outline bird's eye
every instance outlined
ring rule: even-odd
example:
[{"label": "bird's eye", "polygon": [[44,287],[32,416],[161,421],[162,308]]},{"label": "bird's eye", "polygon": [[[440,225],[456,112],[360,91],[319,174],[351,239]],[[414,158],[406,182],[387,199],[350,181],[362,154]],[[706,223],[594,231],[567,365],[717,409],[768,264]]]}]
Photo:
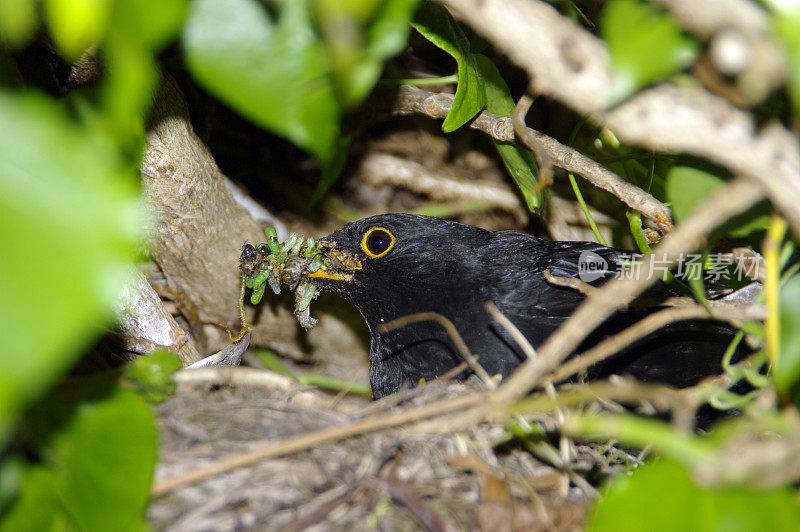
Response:
[{"label": "bird's eye", "polygon": [[387,254],[394,245],[395,239],[391,232],[381,227],[373,227],[365,233],[361,244],[363,249],[367,255],[373,258],[378,258]]}]

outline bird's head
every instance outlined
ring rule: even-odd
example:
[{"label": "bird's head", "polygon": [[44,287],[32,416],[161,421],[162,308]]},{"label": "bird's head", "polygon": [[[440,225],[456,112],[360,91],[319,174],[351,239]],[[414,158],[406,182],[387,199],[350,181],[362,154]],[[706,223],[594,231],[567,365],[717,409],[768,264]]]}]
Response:
[{"label": "bird's head", "polygon": [[480,254],[475,250],[482,250],[491,241],[492,233],[481,229],[434,217],[406,214],[382,214],[351,223],[320,241],[332,248],[327,252],[329,269],[306,274],[322,288],[337,292],[353,303],[362,314],[371,330],[380,323],[415,312],[442,311],[445,301],[448,308],[453,308],[453,303],[474,292],[479,284],[482,268]]}]

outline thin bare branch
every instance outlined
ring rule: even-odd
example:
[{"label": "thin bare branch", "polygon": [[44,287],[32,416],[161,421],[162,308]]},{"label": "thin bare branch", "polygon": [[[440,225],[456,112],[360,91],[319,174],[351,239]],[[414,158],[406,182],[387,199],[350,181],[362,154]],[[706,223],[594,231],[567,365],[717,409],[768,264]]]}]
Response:
[{"label": "thin bare branch", "polygon": [[[539,384],[544,376],[555,369],[580,343],[585,337],[615,311],[628,305],[639,294],[658,280],[658,276],[643,275],[633,279],[615,279],[588,295],[586,299],[563,325],[538,348],[539,357],[534,361],[527,361],[509,377],[493,395],[499,402],[510,402],[522,396]],[[731,217],[747,209],[762,197],[756,185],[742,178],[738,178],[719,189],[706,201],[675,231],[666,237],[655,250],[655,254],[645,257],[642,271],[648,271],[656,255],[660,258],[659,264],[669,263],[674,264],[678,259],[680,253],[694,250],[702,244],[708,232]]]},{"label": "thin bare branch", "polygon": [[711,301],[709,310],[694,303],[690,306],[684,305],[659,311],[644,318],[616,335],[608,337],[591,349],[570,359],[560,366],[556,370],[547,380],[555,382],[563,381],[605,359],[647,335],[673,322],[691,319],[701,319],[711,317],[724,320],[737,321],[756,319],[763,319],[765,314],[763,307],[759,306],[739,305],[719,303]]},{"label": "thin bare branch", "polygon": [[498,387],[492,378],[480,364],[478,360],[470,351],[454,324],[447,318],[439,313],[431,312],[422,312],[404,316],[383,324],[378,327],[378,332],[383,333],[404,327],[410,324],[422,321],[434,321],[442,326],[448,334],[464,360],[489,389],[494,389]]},{"label": "thin bare branch", "polygon": [[527,221],[526,214],[518,197],[509,189],[494,183],[478,182],[472,181],[468,182],[440,175],[428,169],[420,163],[385,153],[373,153],[364,157],[360,166],[365,181],[373,185],[390,185],[410,190],[441,201],[480,201],[512,214],[516,220]]},{"label": "thin bare branch", "polygon": [[[552,160],[554,165],[565,170],[579,175],[594,185],[611,193],[629,206],[655,222],[664,233],[669,232],[671,228],[671,212],[668,207],[648,193],[628,182],[615,173],[577,151],[540,132],[527,128],[526,137],[542,148]],[[439,119],[445,118],[452,105],[453,95],[427,92],[409,85],[404,85],[400,87],[394,111],[397,115],[405,115],[415,113]],[[483,111],[470,122],[470,127],[484,132],[496,140],[507,142],[515,142],[515,132],[512,118],[496,115]]]},{"label": "thin bare branch", "polygon": [[536,136],[534,131],[526,126],[525,119],[532,105],[533,101],[529,96],[523,95],[518,101],[514,111],[513,122],[515,134],[534,154],[539,168],[539,179],[538,188],[552,184],[553,180],[553,169],[554,163],[552,158],[547,151],[545,147]]}]

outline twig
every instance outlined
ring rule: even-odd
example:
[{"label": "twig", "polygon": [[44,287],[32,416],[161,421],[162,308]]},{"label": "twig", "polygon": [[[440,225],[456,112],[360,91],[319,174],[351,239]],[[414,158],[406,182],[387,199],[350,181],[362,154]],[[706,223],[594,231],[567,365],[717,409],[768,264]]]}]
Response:
[{"label": "twig", "polygon": [[550,284],[556,286],[574,289],[584,295],[588,295],[597,289],[597,288],[585,282],[578,278],[567,276],[557,276],[553,274],[549,268],[543,272],[544,279]]},{"label": "twig", "polygon": [[[549,155],[554,165],[579,175],[594,185],[609,192],[631,207],[655,222],[664,233],[671,229],[671,212],[669,208],[654,197],[588,157],[548,136],[528,128],[528,136]],[[416,113],[435,118],[445,118],[452,105],[453,95],[427,92],[412,86],[401,86],[395,106],[395,114],[403,115]],[[496,140],[507,142],[515,142],[514,124],[512,119],[483,111],[470,122],[470,127],[485,132]]]},{"label": "twig", "polygon": [[495,183],[467,182],[443,176],[428,169],[419,163],[384,153],[375,153],[365,156],[360,166],[366,182],[376,186],[389,184],[396,187],[401,187],[437,200],[448,201],[478,201],[489,204],[512,214],[518,220],[526,220],[526,215],[519,199],[510,189],[499,186]]},{"label": "twig", "polygon": [[219,460],[207,466],[180,476],[157,482],[152,491],[152,495],[156,497],[163,495],[179,487],[262,460],[305,450],[326,442],[337,441],[346,438],[421,420],[435,416],[474,406],[486,400],[488,392],[476,392],[471,394],[424,405],[388,415],[382,414],[341,426],[336,426],[271,443],[259,449],[232,457]]},{"label": "twig", "polygon": [[608,50],[602,41],[556,11],[551,5],[535,0],[440,0],[456,18],[468,24],[526,70],[533,81],[535,93],[551,96],[608,127],[624,142],[659,151],[683,152],[707,158],[757,182],[786,218],[796,235],[800,235],[800,150],[797,138],[783,126],[773,122],[757,133],[753,117],[724,100],[701,89],[663,84],[642,92],[607,113],[609,97],[615,87]]},{"label": "twig", "polygon": [[416,516],[426,529],[432,532],[444,532],[446,529],[438,515],[413,488],[399,478],[394,473],[387,479],[373,477],[366,480],[377,489],[384,491],[390,495],[401,504],[407,508]]},{"label": "twig", "polygon": [[720,305],[716,302],[709,300],[710,309],[694,304],[690,307],[683,307],[666,309],[650,315],[632,325],[621,332],[605,339],[592,348],[568,360],[555,371],[547,380],[554,382],[563,381],[614,354],[639,339],[671,323],[683,320],[709,318],[709,309],[713,318],[737,321],[752,319],[763,319],[764,315],[763,308],[740,305]]},{"label": "twig", "polygon": [[502,314],[494,303],[488,300],[484,306],[489,313],[514,339],[523,351],[527,358],[532,360],[536,358],[537,356],[535,349],[526,338],[519,330],[506,316]]},{"label": "twig", "polygon": [[239,366],[227,366],[223,367],[204,367],[196,369],[185,369],[175,372],[174,377],[176,384],[221,384],[268,388],[286,391],[298,386],[297,381],[290,377],[268,370]]},{"label": "twig", "polygon": [[525,119],[532,104],[532,100],[528,95],[523,95],[516,104],[513,116],[514,131],[518,138],[534,153],[539,169],[539,182],[537,183],[535,192],[553,183],[553,169],[554,165],[553,160],[543,145],[536,136],[534,131],[526,126]]},{"label": "twig", "polygon": [[[509,403],[521,397],[536,386],[547,373],[553,371],[580,343],[585,337],[615,311],[631,302],[641,292],[658,280],[658,276],[641,276],[634,279],[615,279],[590,294],[565,323],[550,336],[538,349],[539,357],[534,361],[526,361],[500,387],[493,395],[494,399],[502,403]],[[691,215],[677,230],[666,237],[657,248],[658,254],[671,264],[675,263],[681,252],[698,248],[711,230],[724,221],[750,207],[762,197],[757,186],[741,178],[737,178],[720,188]],[[654,255],[646,256],[643,266],[652,266]]]},{"label": "twig", "polygon": [[480,364],[477,359],[470,351],[457,329],[449,319],[438,313],[432,312],[422,312],[404,316],[383,324],[378,327],[378,332],[383,333],[407,326],[412,323],[423,321],[434,321],[442,326],[448,334],[464,360],[490,390],[496,389],[497,385],[491,377]]}]

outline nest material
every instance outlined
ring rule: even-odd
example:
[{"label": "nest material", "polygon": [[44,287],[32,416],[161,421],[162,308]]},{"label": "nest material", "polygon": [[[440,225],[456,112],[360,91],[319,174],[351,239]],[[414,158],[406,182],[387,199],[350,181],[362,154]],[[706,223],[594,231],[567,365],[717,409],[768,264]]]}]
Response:
[{"label": "nest material", "polygon": [[[467,530],[574,530],[580,528],[591,496],[578,487],[570,486],[564,474],[532,457],[528,452],[508,443],[504,426],[484,423],[454,434],[428,428],[423,424],[367,434],[337,442],[322,443],[310,450],[267,460],[179,488],[156,498],[149,508],[149,520],[155,529],[184,530],[229,530],[247,528],[274,530]],[[397,395],[375,403],[330,395],[293,384],[280,387],[181,385],[177,393],[158,407],[162,438],[156,481],[177,477],[222,458],[239,455],[270,443],[384,412],[388,415],[407,404],[419,404],[467,392],[469,383],[433,383],[408,392],[402,401]]]}]

